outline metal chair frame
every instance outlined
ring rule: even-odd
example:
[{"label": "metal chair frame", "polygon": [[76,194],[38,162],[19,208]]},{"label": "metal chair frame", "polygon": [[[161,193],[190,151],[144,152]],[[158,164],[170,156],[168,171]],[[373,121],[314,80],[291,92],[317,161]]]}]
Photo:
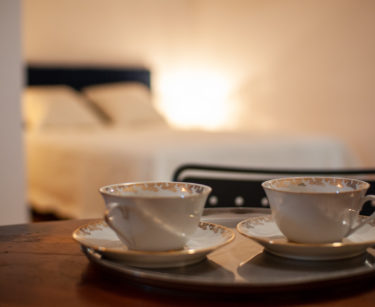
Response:
[{"label": "metal chair frame", "polygon": [[[262,182],[270,179],[283,177],[314,176],[332,176],[359,179],[370,183],[370,187],[367,194],[375,194],[375,169],[331,169],[327,170],[309,169],[301,170],[303,169],[278,169],[248,168],[230,167],[210,165],[194,164],[186,164],[179,167],[173,174],[173,181],[191,182],[205,184],[212,187],[212,191],[208,198],[205,206],[208,208],[233,207],[238,207],[269,208],[268,201],[261,185]],[[375,211],[374,203],[367,202],[360,213],[364,215],[369,215]]]}]

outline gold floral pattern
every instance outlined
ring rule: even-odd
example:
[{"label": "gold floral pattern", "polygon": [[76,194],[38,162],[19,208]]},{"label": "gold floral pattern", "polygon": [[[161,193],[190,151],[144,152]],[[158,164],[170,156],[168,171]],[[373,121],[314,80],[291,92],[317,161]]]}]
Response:
[{"label": "gold floral pattern", "polygon": [[209,189],[207,186],[196,184],[191,183],[173,182],[141,182],[139,183],[130,183],[116,184],[101,188],[102,192],[110,194],[119,196],[127,194],[135,194],[147,191],[148,192],[152,192],[169,191],[174,193],[179,192],[185,193],[191,195],[200,194]]},{"label": "gold floral pattern", "polygon": [[83,234],[90,235],[92,231],[101,230],[102,230],[104,226],[102,221],[96,221],[98,222],[93,222],[88,224],[83,227],[82,227],[78,230],[83,233]]},{"label": "gold floral pattern", "polygon": [[260,225],[265,225],[265,224],[273,221],[273,217],[270,215],[265,215],[263,216],[253,217],[244,223],[244,227],[248,228],[246,229],[253,228],[254,228]]},{"label": "gold floral pattern", "polygon": [[[163,267],[167,267],[171,265],[170,261],[177,261],[176,258],[181,259],[182,265],[186,265],[186,261],[192,257],[198,261],[203,259],[208,253],[233,241],[235,237],[235,232],[231,229],[222,225],[205,222],[200,221],[199,227],[192,237],[183,248],[178,250],[158,251],[146,251],[132,250],[122,243],[106,223],[102,221],[86,224],[79,227],[73,232],[73,238],[86,248],[90,248],[103,255],[109,258],[117,259],[121,259],[126,262],[131,262],[139,265],[143,263],[143,267],[152,261],[155,263],[161,262],[165,263]],[[203,258],[197,258],[200,254]]]},{"label": "gold floral pattern", "polygon": [[200,228],[204,230],[210,229],[208,230],[215,232],[213,233],[218,233],[222,234],[226,232],[227,230],[223,226],[211,223],[204,222],[200,222],[198,226]]},{"label": "gold floral pattern", "polygon": [[265,182],[264,185],[265,188],[274,189],[280,189],[287,188],[294,185],[294,186],[305,187],[310,185],[315,186],[330,186],[338,188],[349,188],[353,190],[364,189],[368,189],[368,183],[359,180],[346,178],[328,177],[291,177],[287,178],[282,178],[270,180]]}]

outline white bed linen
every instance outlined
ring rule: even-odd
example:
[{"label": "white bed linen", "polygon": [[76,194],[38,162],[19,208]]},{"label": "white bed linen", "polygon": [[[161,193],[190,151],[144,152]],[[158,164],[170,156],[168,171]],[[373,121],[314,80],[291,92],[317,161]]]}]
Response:
[{"label": "white bed linen", "polygon": [[342,168],[359,167],[358,161],[345,145],[338,141],[329,138],[252,135],[248,133],[213,133],[197,131],[180,131],[163,128],[156,128],[147,130],[133,130],[105,129],[89,131],[60,131],[30,132],[26,134],[26,143],[28,174],[28,200],[39,212],[52,212],[60,216],[75,218],[92,218],[101,217],[104,212],[104,203],[98,191],[100,186],[122,182],[131,182],[143,180],[170,180],[177,167],[186,163],[202,163],[246,167],[287,168]]}]

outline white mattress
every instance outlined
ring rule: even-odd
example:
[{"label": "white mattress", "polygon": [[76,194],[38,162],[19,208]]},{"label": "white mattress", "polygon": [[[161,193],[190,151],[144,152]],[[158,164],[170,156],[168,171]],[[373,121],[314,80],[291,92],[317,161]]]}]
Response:
[{"label": "white mattress", "polygon": [[52,212],[60,216],[75,218],[92,218],[101,217],[104,212],[104,203],[98,191],[99,187],[114,183],[147,180],[171,180],[174,171],[179,166],[186,163],[204,163],[220,165],[248,167],[285,168],[297,169],[302,168],[342,168],[359,167],[359,162],[346,146],[339,141],[328,138],[305,137],[257,136],[246,133],[213,133],[197,131],[179,131],[168,129],[132,130],[103,129],[98,131],[51,131],[40,133],[27,133],[26,144],[28,175],[28,200],[39,212]]}]

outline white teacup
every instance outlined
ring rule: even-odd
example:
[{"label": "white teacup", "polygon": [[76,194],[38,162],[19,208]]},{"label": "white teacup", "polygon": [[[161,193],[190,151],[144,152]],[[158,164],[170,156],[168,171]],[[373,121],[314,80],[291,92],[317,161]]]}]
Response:
[{"label": "white teacup", "polygon": [[370,200],[375,200],[375,195],[364,196],[369,187],[368,183],[360,180],[331,177],[290,177],[270,180],[262,183],[262,186],[265,191],[270,204],[273,217],[281,232],[286,236],[288,240],[300,243],[325,243],[338,242],[366,223],[372,216],[358,224],[357,217],[364,203]]},{"label": "white teacup", "polygon": [[181,249],[191,236],[197,229],[204,207],[207,197],[211,191],[210,187],[198,184],[177,182],[139,182],[137,183],[125,183],[106,186],[99,189],[99,190],[105,201],[108,210],[105,215],[105,219],[107,223],[115,232],[121,241],[125,243],[129,249],[149,251],[161,251]]}]

